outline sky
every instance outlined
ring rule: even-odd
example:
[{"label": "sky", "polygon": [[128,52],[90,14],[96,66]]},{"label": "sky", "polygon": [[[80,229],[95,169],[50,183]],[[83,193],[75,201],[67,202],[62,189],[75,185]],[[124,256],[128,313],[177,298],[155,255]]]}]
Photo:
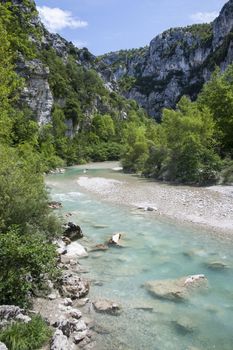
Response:
[{"label": "sky", "polygon": [[77,47],[87,47],[93,54],[98,55],[122,49],[138,48],[149,44],[152,39],[158,34],[169,28],[173,27],[190,25],[196,23],[211,22],[219,13],[226,0],[46,0],[35,0],[42,20],[46,26],[51,32],[58,33],[66,39],[73,42]]}]

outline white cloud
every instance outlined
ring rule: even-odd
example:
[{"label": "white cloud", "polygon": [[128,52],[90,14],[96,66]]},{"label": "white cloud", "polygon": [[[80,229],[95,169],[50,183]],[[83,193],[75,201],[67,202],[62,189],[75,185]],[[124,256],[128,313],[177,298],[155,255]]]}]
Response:
[{"label": "white cloud", "polygon": [[191,15],[190,18],[196,23],[209,23],[213,21],[219,14],[218,12],[214,11],[212,12],[198,12]]},{"label": "white cloud", "polygon": [[39,7],[41,6],[37,7],[40,17],[42,21],[49,31],[53,32],[57,32],[63,29],[68,28],[72,28],[72,29],[85,27],[89,24],[85,21],[80,20],[73,17],[71,12],[70,11],[66,11],[59,8],[52,8],[45,6]]}]

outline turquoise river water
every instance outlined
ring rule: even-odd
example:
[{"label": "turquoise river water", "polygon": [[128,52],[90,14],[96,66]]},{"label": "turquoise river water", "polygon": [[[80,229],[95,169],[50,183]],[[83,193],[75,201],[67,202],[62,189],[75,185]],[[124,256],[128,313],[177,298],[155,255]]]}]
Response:
[{"label": "turquoise river water", "polygon": [[[83,170],[77,166],[67,170],[65,174],[53,175],[48,176],[47,183],[53,199],[62,201],[63,207],[62,212],[72,212],[72,221],[79,223],[88,239],[80,243],[86,246],[103,243],[115,232],[123,232],[123,240],[125,247],[121,249],[112,248],[105,252],[89,253],[89,257],[81,260],[81,264],[89,271],[84,277],[92,281],[90,295],[91,299],[105,298],[121,303],[123,311],[120,316],[115,316],[96,314],[96,321],[102,330],[97,337],[97,350],[208,350],[212,349],[223,350],[233,350],[233,244],[213,237],[209,234],[201,232],[196,229],[184,227],[160,220],[150,213],[142,214],[128,207],[100,200],[96,195],[82,189],[77,182],[77,178],[83,175]],[[195,274],[205,274],[209,282],[209,288],[206,293],[193,295],[188,302],[182,303],[163,301],[152,297],[143,286],[146,281],[176,278]],[[88,176],[109,177],[113,171],[105,169],[94,169],[88,171]],[[208,267],[210,261],[222,261],[229,267],[224,270],[213,270]],[[177,326],[180,324],[188,324],[187,328]]]}]

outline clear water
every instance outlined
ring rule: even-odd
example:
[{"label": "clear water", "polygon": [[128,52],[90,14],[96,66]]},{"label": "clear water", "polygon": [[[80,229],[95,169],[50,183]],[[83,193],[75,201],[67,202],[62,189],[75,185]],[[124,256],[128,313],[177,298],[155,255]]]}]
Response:
[{"label": "clear water", "polygon": [[[120,303],[124,309],[120,316],[112,316],[96,314],[96,319],[104,334],[98,336],[98,350],[105,350],[133,350],[193,350],[202,349],[233,350],[233,243],[219,240],[203,232],[158,220],[149,213],[141,214],[130,208],[102,201],[92,194],[84,191],[77,183],[78,176],[83,175],[83,171],[78,168],[71,168],[65,174],[49,176],[48,183],[53,199],[63,201],[63,212],[73,212],[72,220],[80,224],[88,240],[82,243],[88,246],[99,243],[103,243],[115,232],[124,232],[123,239],[126,248],[118,249],[114,248],[104,252],[89,253],[89,259],[84,259],[80,262],[90,271],[85,276],[92,281],[90,295],[92,299],[107,298]],[[209,288],[207,293],[193,295],[188,302],[184,303],[167,302],[153,298],[143,287],[144,282],[152,280],[175,278],[193,274],[205,274],[209,281]],[[223,261],[230,267],[223,271],[210,270],[205,264],[211,261]],[[192,332],[186,332],[176,326],[176,320],[188,319],[193,327]],[[89,170],[88,176],[111,176],[110,170]],[[97,229],[95,225],[108,225]]]}]

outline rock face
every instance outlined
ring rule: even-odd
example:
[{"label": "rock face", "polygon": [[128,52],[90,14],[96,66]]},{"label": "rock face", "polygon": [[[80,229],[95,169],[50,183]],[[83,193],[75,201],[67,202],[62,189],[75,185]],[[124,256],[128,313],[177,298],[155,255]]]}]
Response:
[{"label": "rock face", "polygon": [[40,60],[36,59],[27,62],[23,60],[17,64],[17,70],[20,76],[24,78],[26,82],[26,85],[21,96],[21,100],[29,106],[33,113],[34,118],[35,118],[40,126],[46,124],[51,121],[51,112],[53,105],[54,101],[50,87],[48,82],[49,74],[50,73],[48,67],[45,67]]},{"label": "rock face", "polygon": [[192,293],[198,290],[202,289],[206,289],[208,285],[206,277],[203,275],[193,275],[195,276],[184,277],[179,279],[169,280],[162,280],[147,282],[145,285],[145,287],[151,295],[157,298],[174,301],[178,302],[179,301],[184,301],[189,298]]},{"label": "rock face", "polygon": [[[136,100],[140,106],[144,107],[150,116],[160,119],[163,107],[174,107],[182,95],[188,95],[194,99],[217,65],[224,71],[233,59],[233,0],[229,0],[223,8],[218,18],[212,24],[203,24],[180,28],[170,29],[157,36],[144,48],[114,52],[98,57],[91,54],[86,48],[82,49],[77,48],[57,34],[52,34],[47,31],[36,14],[30,20],[30,26],[40,29],[40,40],[32,35],[30,39],[35,43],[38,51],[53,49],[57,55],[66,64],[71,53],[77,65],[82,66],[86,69],[95,69],[104,82],[106,89],[122,94],[127,98]],[[17,72],[25,78],[26,86],[20,99],[29,106],[39,124],[43,125],[51,121],[51,113],[54,102],[63,108],[66,103],[65,96],[56,99],[52,94],[49,82],[50,72],[44,61],[42,62],[38,57],[29,61],[23,57],[19,57],[17,64]],[[91,118],[94,113],[106,114],[114,107],[105,105],[97,95],[85,111],[85,125],[89,125]],[[67,136],[73,137],[78,130],[69,118],[66,122],[67,128]],[[32,11],[21,1],[15,0],[11,2],[20,8],[20,12],[27,12]],[[118,111],[122,120],[127,119],[127,113]],[[35,7],[34,0],[30,3]]]},{"label": "rock face", "polygon": [[209,78],[216,65],[225,70],[228,64],[232,63],[233,55],[233,0],[230,0],[223,8],[218,18],[212,24],[195,25],[184,28],[179,28],[171,29],[155,37],[151,42],[149,46],[141,49],[115,52],[105,55],[100,58],[99,67],[103,77],[107,83],[111,85],[113,89],[117,89],[126,97],[136,100],[140,105],[146,109],[149,115],[159,118],[161,109],[165,107],[174,107],[182,95],[186,94],[193,98],[195,98],[203,85]]}]

